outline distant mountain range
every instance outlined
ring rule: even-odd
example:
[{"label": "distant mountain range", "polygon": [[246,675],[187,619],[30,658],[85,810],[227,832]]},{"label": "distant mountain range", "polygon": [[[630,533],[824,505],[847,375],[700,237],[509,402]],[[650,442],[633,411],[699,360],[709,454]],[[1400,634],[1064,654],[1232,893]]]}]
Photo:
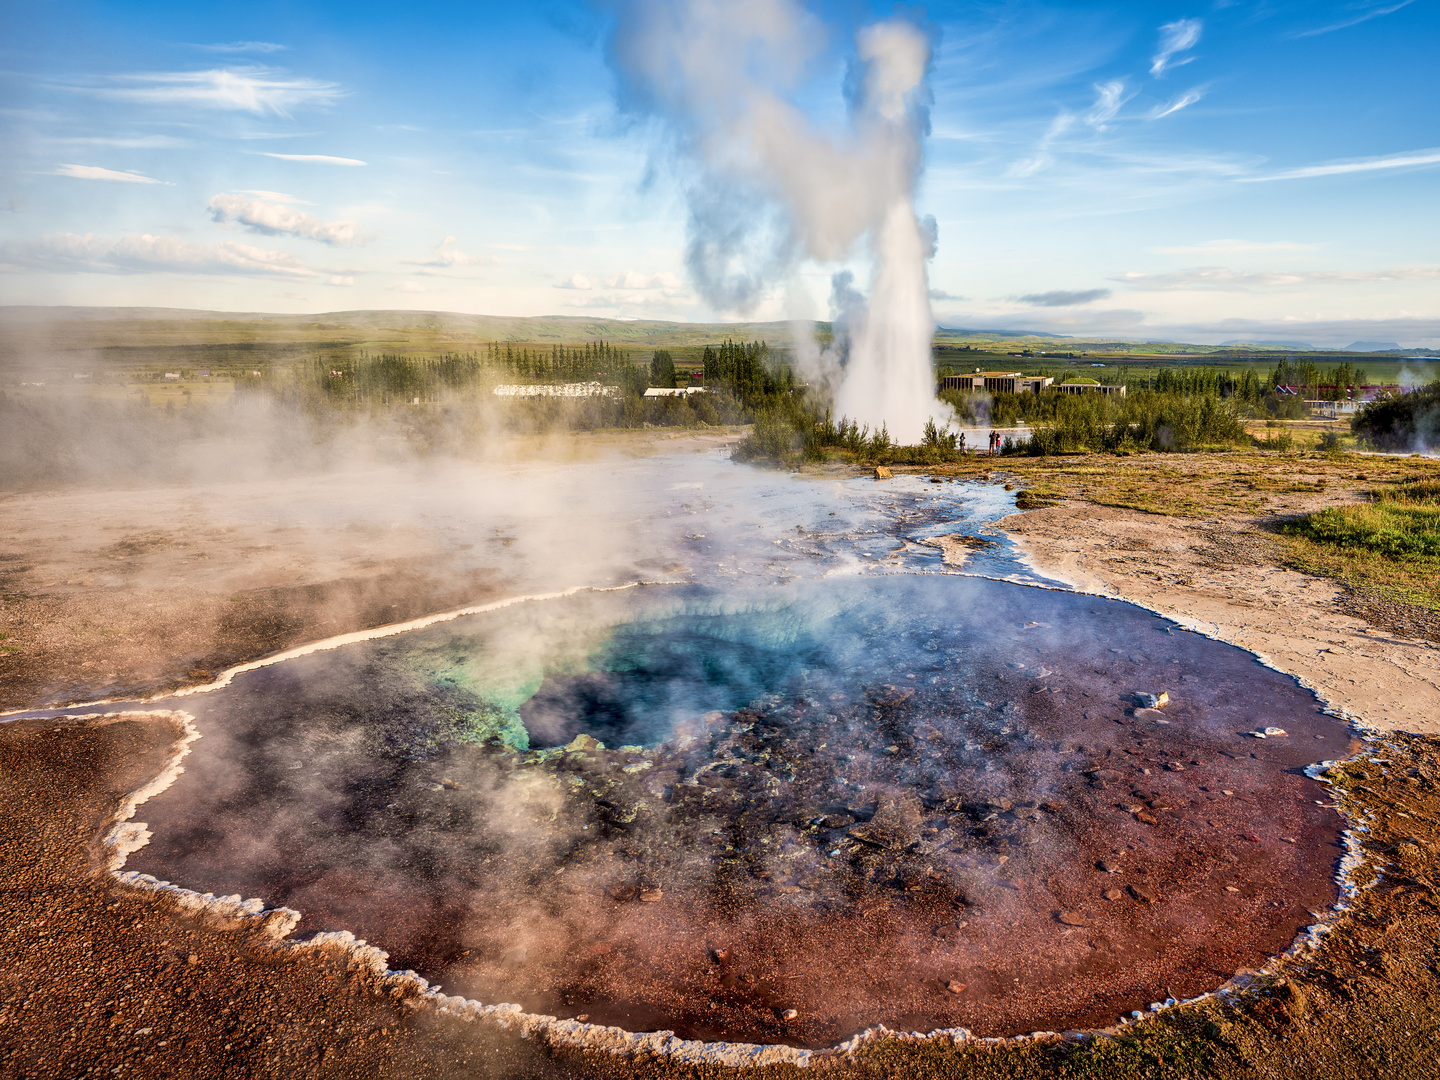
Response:
[{"label": "distant mountain range", "polygon": [[1365,352],[1401,351],[1403,346],[1393,342],[1356,341],[1346,346],[1344,351]]}]

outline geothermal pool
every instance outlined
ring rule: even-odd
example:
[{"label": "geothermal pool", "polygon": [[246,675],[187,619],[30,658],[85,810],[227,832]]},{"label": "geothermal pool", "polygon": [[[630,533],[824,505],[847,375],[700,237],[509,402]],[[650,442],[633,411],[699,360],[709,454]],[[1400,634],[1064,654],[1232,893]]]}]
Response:
[{"label": "geothermal pool", "polygon": [[[1341,822],[1303,766],[1348,752],[1348,731],[1287,677],[1128,604],[1014,583],[938,573],[844,573],[741,584],[721,560],[701,584],[658,585],[521,604],[244,673],[223,689],[184,700],[202,732],[177,783],[141,810],[155,837],[126,867],[199,890],[256,896],[303,911],[302,931],[349,929],[454,994],[639,1030],[670,1028],[683,1037],[826,1046],[874,1024],[918,1031],[963,1026],[982,1036],[1103,1025],[1152,1001],[1201,993],[1282,950],[1334,900]],[[861,558],[899,530],[851,541]],[[1170,704],[1148,711],[1137,695],[1164,691]],[[1269,726],[1288,734],[1260,739],[1246,733]]]}]

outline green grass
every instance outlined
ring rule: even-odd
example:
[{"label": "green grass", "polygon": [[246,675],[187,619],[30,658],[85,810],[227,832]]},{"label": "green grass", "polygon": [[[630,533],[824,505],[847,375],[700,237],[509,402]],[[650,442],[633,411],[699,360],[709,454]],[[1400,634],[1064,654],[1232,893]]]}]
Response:
[{"label": "green grass", "polygon": [[1292,537],[1292,559],[1301,570],[1328,575],[1390,599],[1413,603],[1440,611],[1440,479],[1421,478],[1378,491],[1370,503],[1326,508],[1283,526],[1281,531]]}]

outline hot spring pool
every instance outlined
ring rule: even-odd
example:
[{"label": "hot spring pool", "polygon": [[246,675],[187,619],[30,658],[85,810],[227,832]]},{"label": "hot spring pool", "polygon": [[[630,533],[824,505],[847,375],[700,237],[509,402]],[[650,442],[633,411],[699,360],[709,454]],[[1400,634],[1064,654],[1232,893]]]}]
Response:
[{"label": "hot spring pool", "polygon": [[[1305,691],[1240,650],[1199,637],[1128,604],[971,577],[902,574],[827,578],[759,588],[660,586],[526,604],[246,672],[223,690],[185,700],[202,731],[178,783],[143,809],[155,838],[127,867],[205,891],[256,896],[303,911],[302,931],[349,929],[456,994],[640,1030],[667,1027],[686,1037],[828,1045],[870,1025],[914,1031],[963,1026],[983,1035],[1100,1025],[1156,999],[1200,993],[1283,948],[1335,898],[1340,820],[1302,766],[1347,753],[1348,732]],[[1137,693],[1170,693],[1164,710],[1141,710]],[[1270,726],[1288,734],[1263,740],[1244,733]]]}]

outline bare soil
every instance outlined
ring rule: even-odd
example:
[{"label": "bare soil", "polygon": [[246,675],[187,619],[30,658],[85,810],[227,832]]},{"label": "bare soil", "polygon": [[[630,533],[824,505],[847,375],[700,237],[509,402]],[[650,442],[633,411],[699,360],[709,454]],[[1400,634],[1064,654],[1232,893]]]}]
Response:
[{"label": "bare soil", "polygon": [[[1049,475],[1047,493],[1078,501],[1008,521],[1040,568],[1159,609],[1268,656],[1355,719],[1388,731],[1332,776],[1334,798],[1352,822],[1361,822],[1362,891],[1315,951],[1282,963],[1245,994],[1176,1009],[1099,1038],[997,1047],[880,1041],[844,1058],[817,1058],[815,1068],[863,1077],[1209,1077],[1424,1078],[1440,1076],[1440,746],[1436,659],[1427,615],[1407,605],[1379,607],[1326,581],[1285,570],[1263,525],[1274,516],[1358,496],[1365,479],[1339,490],[1303,461],[1286,484],[1259,475],[1237,455],[1192,455],[1162,476],[1144,462],[1129,480],[1113,460],[1091,474]],[[94,725],[21,721],[0,730],[0,1077],[95,1076],[725,1076],[724,1068],[560,1051],[503,1032],[440,1018],[329,954],[281,950],[121,888],[98,869],[97,841],[121,795],[153,775],[175,735],[165,722]],[[9,708],[92,696],[96,691],[201,681],[196,663],[266,651],[310,636],[390,620],[383,612],[450,606],[405,578],[404,548],[344,542],[297,573],[267,562],[265,574],[227,537],[211,537],[205,554],[233,571],[195,588],[181,545],[144,549],[155,516],[117,511],[89,532],[81,499],[65,513],[5,500],[6,602],[0,690]],[[451,561],[430,548],[417,555],[444,568],[432,580],[491,567],[479,552]],[[102,580],[98,569],[157,556],[131,588]],[[222,635],[230,595],[255,594],[255,617]],[[1414,466],[1387,462],[1358,468],[1369,476]],[[312,535],[334,545],[341,533],[317,529]]]}]

